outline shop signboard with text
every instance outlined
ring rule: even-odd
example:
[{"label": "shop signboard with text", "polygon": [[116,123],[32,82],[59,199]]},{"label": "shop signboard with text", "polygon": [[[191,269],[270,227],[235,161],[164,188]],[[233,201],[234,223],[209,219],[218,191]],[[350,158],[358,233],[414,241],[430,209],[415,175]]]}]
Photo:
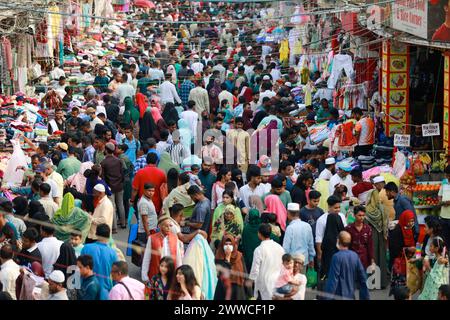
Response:
[{"label": "shop signboard with text", "polygon": [[450,42],[450,1],[444,0],[394,0],[392,4],[391,12],[392,28],[427,40],[439,42]]},{"label": "shop signboard with text", "polygon": [[427,22],[428,18],[428,0],[396,0],[392,6],[392,25],[394,29],[412,34],[421,38],[427,38],[428,36]]}]

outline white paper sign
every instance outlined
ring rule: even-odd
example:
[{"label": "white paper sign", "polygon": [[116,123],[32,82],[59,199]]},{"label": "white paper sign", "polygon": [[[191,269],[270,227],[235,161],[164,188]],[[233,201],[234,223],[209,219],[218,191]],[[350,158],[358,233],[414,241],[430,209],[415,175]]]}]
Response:
[{"label": "white paper sign", "polygon": [[430,123],[428,124],[422,124],[422,134],[424,137],[433,136],[439,136],[440,134],[440,130],[439,123]]},{"label": "white paper sign", "polygon": [[394,137],[394,146],[401,147],[409,147],[410,145],[410,135],[400,134],[395,134]]},{"label": "white paper sign", "polygon": [[395,0],[392,6],[392,20],[393,28],[397,30],[404,31],[422,38],[427,39],[428,23],[428,0]]}]

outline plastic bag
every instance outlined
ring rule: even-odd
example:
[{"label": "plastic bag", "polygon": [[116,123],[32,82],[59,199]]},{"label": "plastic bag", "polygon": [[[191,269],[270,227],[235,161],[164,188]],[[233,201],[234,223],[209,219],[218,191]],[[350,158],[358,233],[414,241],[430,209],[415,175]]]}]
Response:
[{"label": "plastic bag", "polygon": [[317,272],[313,269],[315,268],[308,268],[306,272],[307,282],[307,286],[308,288],[312,288],[317,286],[317,277],[318,279]]},{"label": "plastic bag", "polygon": [[7,181],[11,185],[17,185],[22,183],[24,172],[23,170],[15,170],[19,167],[22,166],[26,168],[29,167],[24,153],[20,146],[20,140],[11,140],[13,147],[13,152],[11,157],[8,161],[7,166],[5,170],[4,177],[4,181]]}]

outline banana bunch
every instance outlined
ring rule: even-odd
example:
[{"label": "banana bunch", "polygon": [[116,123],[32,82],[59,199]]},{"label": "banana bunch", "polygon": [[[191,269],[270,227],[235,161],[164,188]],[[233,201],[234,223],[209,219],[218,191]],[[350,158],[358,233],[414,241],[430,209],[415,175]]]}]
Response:
[{"label": "banana bunch", "polygon": [[422,153],[421,155],[420,153],[419,159],[422,163],[426,165],[430,165],[432,161],[432,160],[428,153]]}]

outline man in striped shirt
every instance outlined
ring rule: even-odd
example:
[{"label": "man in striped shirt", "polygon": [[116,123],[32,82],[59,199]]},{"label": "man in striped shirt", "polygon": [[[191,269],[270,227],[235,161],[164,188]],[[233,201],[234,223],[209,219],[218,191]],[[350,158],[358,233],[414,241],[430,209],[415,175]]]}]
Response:
[{"label": "man in striped shirt", "polygon": [[186,149],[182,143],[180,143],[180,135],[178,131],[175,131],[172,136],[173,142],[173,144],[167,148],[167,152],[169,153],[171,158],[173,162],[179,165],[183,162],[182,161],[190,155],[189,151],[187,150]]}]

